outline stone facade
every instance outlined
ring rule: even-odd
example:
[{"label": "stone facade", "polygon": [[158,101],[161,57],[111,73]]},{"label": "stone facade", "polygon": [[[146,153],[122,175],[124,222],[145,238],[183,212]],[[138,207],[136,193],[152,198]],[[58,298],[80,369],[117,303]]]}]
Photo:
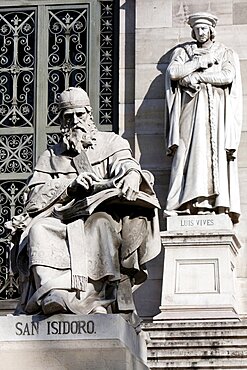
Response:
[{"label": "stone facade", "polygon": [[[240,57],[244,104],[243,126],[239,154],[239,170],[242,214],[239,223],[235,228],[237,235],[241,242],[242,247],[237,258],[236,275],[237,300],[239,304],[239,311],[242,316],[247,316],[247,300],[246,296],[247,284],[247,231],[247,197],[245,193],[245,184],[247,180],[247,156],[245,152],[245,144],[247,140],[247,90],[246,86],[247,72],[247,52],[245,38],[247,31],[247,0],[214,0],[208,1],[184,0],[119,0],[120,7],[119,16],[120,21],[119,54],[119,134],[126,138],[130,143],[135,157],[140,161],[143,168],[151,170],[154,174],[156,179],[156,192],[163,208],[164,207],[168,189],[171,162],[165,155],[164,120],[164,74],[169,58],[169,50],[179,43],[190,40],[190,29],[185,22],[188,14],[197,11],[208,11],[217,15],[219,19],[217,27],[217,40],[234,49]],[[149,263],[149,280],[136,291],[137,306],[141,316],[150,318],[158,314],[161,300],[161,291],[163,271],[163,254]],[[16,303],[9,300],[2,303],[2,313],[12,311]],[[161,231],[165,231],[165,222],[161,216]]]},{"label": "stone facade", "polygon": [[[135,156],[141,163],[143,167],[152,171],[156,179],[156,191],[163,207],[164,206],[167,194],[171,162],[165,155],[164,120],[164,74],[168,61],[170,49],[180,43],[191,40],[190,29],[186,23],[186,17],[191,13],[199,11],[210,12],[216,15],[219,19],[216,40],[223,43],[237,52],[240,58],[243,89],[244,109],[241,142],[238,154],[241,204],[241,215],[240,222],[235,228],[236,233],[240,240],[242,247],[239,252],[236,269],[236,281],[237,299],[241,316],[247,315],[247,300],[246,296],[247,284],[247,251],[246,247],[247,239],[247,200],[245,192],[245,184],[247,180],[247,158],[245,148],[247,137],[247,92],[246,88],[247,70],[247,52],[245,40],[247,32],[247,1],[239,0],[202,1],[190,0],[120,0],[120,7],[120,133],[130,141]],[[160,256],[149,264],[150,280],[137,291],[138,309],[142,316],[146,317],[155,316],[159,312],[163,259],[164,257]],[[161,217],[161,230],[165,230],[164,221]]]}]

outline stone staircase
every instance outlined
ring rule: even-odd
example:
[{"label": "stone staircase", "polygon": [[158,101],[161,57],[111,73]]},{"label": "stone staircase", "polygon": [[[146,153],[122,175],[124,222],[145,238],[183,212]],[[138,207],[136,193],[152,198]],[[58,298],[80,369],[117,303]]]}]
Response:
[{"label": "stone staircase", "polygon": [[149,333],[150,341],[148,344],[148,365],[150,370],[157,369],[199,369],[203,370],[212,369],[233,369],[238,370],[243,369],[247,369],[247,319],[240,322],[206,322],[148,323],[144,323],[144,330]]}]

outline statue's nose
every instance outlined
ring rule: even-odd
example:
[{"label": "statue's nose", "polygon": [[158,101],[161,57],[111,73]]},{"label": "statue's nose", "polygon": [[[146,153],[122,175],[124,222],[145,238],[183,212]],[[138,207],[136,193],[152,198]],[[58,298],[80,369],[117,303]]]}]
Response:
[{"label": "statue's nose", "polygon": [[75,124],[79,122],[79,118],[77,117],[76,113],[73,114],[73,118],[74,124]]}]

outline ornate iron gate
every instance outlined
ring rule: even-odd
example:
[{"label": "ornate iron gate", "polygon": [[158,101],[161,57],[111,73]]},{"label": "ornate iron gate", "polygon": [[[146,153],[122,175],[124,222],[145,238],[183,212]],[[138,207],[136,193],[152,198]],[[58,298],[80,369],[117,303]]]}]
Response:
[{"label": "ornate iron gate", "polygon": [[14,298],[18,296],[18,283],[12,273],[8,262],[9,254],[8,242],[4,224],[8,220],[12,218],[14,214],[21,214],[23,207],[23,191],[27,179],[31,174],[37,158],[46,147],[57,142],[59,137],[58,108],[57,104],[60,92],[69,86],[80,86],[88,91],[94,111],[94,118],[101,130],[116,130],[113,124],[114,105],[113,76],[118,63],[113,57],[113,39],[114,1],[96,0],[67,0],[47,1],[43,0],[27,1],[31,6],[21,6],[22,1],[12,0],[11,7],[6,6],[6,1],[0,1],[0,207],[0,299]]}]

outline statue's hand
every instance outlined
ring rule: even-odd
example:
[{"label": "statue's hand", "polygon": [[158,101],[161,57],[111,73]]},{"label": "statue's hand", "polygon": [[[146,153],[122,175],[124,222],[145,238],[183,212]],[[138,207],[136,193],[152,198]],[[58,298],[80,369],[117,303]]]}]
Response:
[{"label": "statue's hand", "polygon": [[193,87],[197,88],[197,87],[200,82],[200,74],[196,72],[195,72],[186,76],[179,81],[180,85],[187,87]]},{"label": "statue's hand", "polygon": [[100,180],[94,173],[88,172],[83,172],[74,180],[70,187],[71,188],[74,190],[77,190],[79,186],[80,187],[85,188],[83,189],[88,190],[93,187],[94,183],[100,181]]},{"label": "statue's hand", "polygon": [[199,56],[199,64],[200,68],[201,68],[205,69],[210,67],[217,62],[217,58],[211,53],[207,53]]},{"label": "statue's hand", "polygon": [[121,195],[125,198],[130,201],[135,201],[137,197],[139,190],[140,183],[141,179],[141,175],[136,171],[131,171],[125,176],[121,179],[117,185],[117,187],[121,189]]}]

